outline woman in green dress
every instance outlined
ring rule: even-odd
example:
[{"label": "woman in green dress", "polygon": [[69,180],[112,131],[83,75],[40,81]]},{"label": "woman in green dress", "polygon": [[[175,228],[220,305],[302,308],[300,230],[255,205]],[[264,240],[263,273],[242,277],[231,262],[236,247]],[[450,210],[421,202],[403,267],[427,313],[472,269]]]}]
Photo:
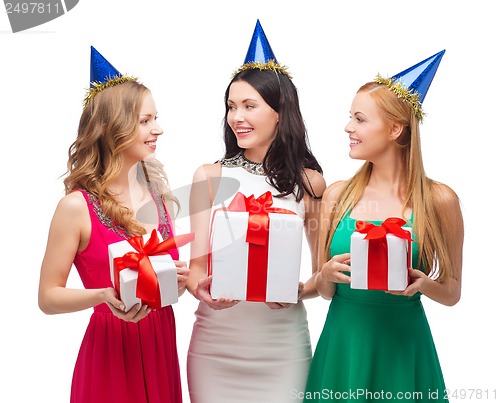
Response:
[{"label": "woman in green dress", "polygon": [[[319,295],[331,300],[329,311],[313,357],[303,401],[343,401],[372,402],[384,400],[394,400],[408,402],[444,402],[448,400],[446,388],[432,336],[420,299],[422,294],[441,304],[452,306],[460,300],[463,238],[463,221],[458,197],[452,189],[427,177],[423,167],[419,135],[419,124],[423,115],[421,104],[442,56],[443,50],[430,61],[433,71],[428,72],[427,83],[417,80],[414,86],[406,86],[394,76],[390,80],[379,77],[359,89],[352,103],[350,120],[345,129],[350,139],[350,157],[367,161],[350,180],[332,183],[323,194],[319,247],[324,249],[315,282]],[[354,289],[350,287],[350,238],[359,220],[379,225],[388,217],[401,217],[413,231],[412,267],[407,288],[403,291],[393,291]]]}]

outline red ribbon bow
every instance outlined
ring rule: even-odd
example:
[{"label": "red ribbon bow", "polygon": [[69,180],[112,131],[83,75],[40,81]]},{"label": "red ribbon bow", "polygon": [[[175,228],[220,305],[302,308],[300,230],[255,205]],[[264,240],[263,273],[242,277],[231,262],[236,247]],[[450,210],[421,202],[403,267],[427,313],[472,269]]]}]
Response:
[{"label": "red ribbon bow", "polygon": [[157,275],[152,266],[149,256],[154,256],[170,254],[170,250],[186,245],[194,239],[194,233],[175,236],[171,237],[164,241],[160,242],[156,231],[154,228],[149,239],[145,244],[142,236],[136,236],[128,239],[128,242],[137,252],[127,252],[124,256],[120,257],[114,258],[114,267],[115,285],[119,293],[119,272],[124,269],[128,268],[138,271],[138,275],[136,291],[136,297],[153,309],[157,309],[161,307],[161,301],[160,290]]},{"label": "red ribbon bow", "polygon": [[400,218],[390,217],[385,220],[379,227],[371,223],[362,221],[356,221],[356,231],[358,232],[367,234],[364,239],[368,240],[385,238],[386,234],[390,233],[400,238],[406,239],[412,241],[411,237],[410,232],[403,229],[401,227],[406,224],[406,221]]},{"label": "red ribbon bow", "polygon": [[[230,204],[226,209],[222,208],[215,211],[212,217],[212,224],[216,211],[223,210],[235,212],[249,212],[246,240],[249,244],[247,286],[246,301],[266,301],[268,258],[269,224],[270,220],[269,213],[295,214],[293,211],[280,208],[272,207],[273,202],[272,193],[268,191],[256,198],[254,195],[247,197],[240,192],[237,192]],[[208,264],[208,274],[211,275],[211,252],[209,249]]]},{"label": "red ribbon bow", "polygon": [[234,197],[227,210],[232,211],[248,212],[249,213],[247,234],[246,241],[251,244],[267,246],[269,235],[269,213],[273,213],[296,214],[289,210],[273,207],[271,207],[273,203],[272,195],[270,191],[268,191],[257,198],[253,195],[247,197],[239,192]]},{"label": "red ribbon bow", "polygon": [[368,260],[369,264],[368,273],[368,289],[387,290],[388,282],[388,248],[386,234],[392,234],[408,241],[408,271],[411,267],[411,244],[412,240],[410,232],[401,228],[407,222],[401,218],[391,217],[385,220],[379,227],[369,222],[361,221],[356,222],[356,231],[367,235],[363,238],[369,241],[368,250]]}]

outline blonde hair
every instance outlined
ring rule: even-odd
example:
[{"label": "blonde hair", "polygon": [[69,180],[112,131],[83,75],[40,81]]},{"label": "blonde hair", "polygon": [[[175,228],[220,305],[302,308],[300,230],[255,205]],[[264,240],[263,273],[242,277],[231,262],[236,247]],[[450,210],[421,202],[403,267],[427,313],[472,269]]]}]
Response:
[{"label": "blonde hair", "polygon": [[[449,252],[450,248],[445,235],[438,203],[438,195],[437,183],[426,176],[424,169],[420,141],[419,122],[410,104],[399,98],[386,85],[373,82],[369,82],[361,87],[358,92],[368,92],[377,104],[386,123],[396,123],[403,126],[403,131],[395,142],[400,150],[403,164],[403,179],[400,184],[399,190],[402,201],[402,215],[407,207],[413,210],[414,220],[413,224],[407,223],[412,226],[419,246],[418,261],[418,267],[423,267],[426,273],[437,277],[438,282],[452,276],[452,258]],[[359,201],[369,181],[372,170],[372,163],[367,160],[352,178],[348,180],[338,194],[337,202],[330,215],[327,242],[324,246],[324,258],[329,259],[329,247],[335,231],[340,221]]]},{"label": "blonde hair", "polygon": [[[108,188],[109,184],[116,178],[123,168],[123,151],[129,147],[136,139],[140,112],[145,94],[150,91],[143,85],[134,81],[127,81],[96,94],[84,108],[81,116],[76,141],[69,147],[66,177],[64,183],[66,194],[78,189],[83,189],[95,195],[99,200],[104,214],[126,230],[131,235],[141,235],[146,233],[145,227],[133,219],[133,212],[118,203],[114,195]],[[164,201],[171,200],[177,201],[170,192],[167,177],[159,160],[141,161],[142,170],[138,168],[138,180],[142,183],[147,184],[152,193],[160,195]]]}]

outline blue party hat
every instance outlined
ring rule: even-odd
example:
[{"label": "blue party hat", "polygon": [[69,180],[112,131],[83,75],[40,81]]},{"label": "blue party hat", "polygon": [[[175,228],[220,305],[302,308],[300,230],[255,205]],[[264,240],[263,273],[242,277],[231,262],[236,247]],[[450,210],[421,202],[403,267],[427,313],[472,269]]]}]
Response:
[{"label": "blue party hat", "polygon": [[411,104],[419,121],[422,121],[424,114],[422,107],[423,102],[438,68],[441,60],[446,50],[442,50],[434,55],[395,75],[388,79],[384,78],[379,75],[373,80],[379,83],[387,85],[391,91],[395,92],[399,97],[404,99]]},{"label": "blue party hat", "polygon": [[243,64],[254,62],[258,62],[264,64],[271,60],[278,64],[278,62],[274,54],[267,38],[261,25],[259,19],[257,21],[249,47]]},{"label": "blue party hat", "polygon": [[419,100],[422,104],[435,75],[441,60],[446,50],[442,50],[434,55],[399,73],[393,76],[392,78],[399,81],[409,89],[411,89],[419,94]]},{"label": "blue party hat", "polygon": [[90,85],[95,82],[103,83],[110,79],[123,76],[107,59],[105,59],[92,45],[91,47],[90,77]]},{"label": "blue party hat", "polygon": [[101,92],[107,88],[120,84],[127,81],[137,81],[137,77],[131,77],[126,75],[122,75],[113,65],[92,46],[91,47],[90,80],[90,83],[84,102],[85,107],[97,93]]},{"label": "blue party hat", "polygon": [[291,77],[287,70],[287,67],[279,64],[276,58],[259,20],[257,20],[248,50],[242,66],[234,72],[233,76],[242,71],[250,69],[269,70],[273,70],[286,76]]}]

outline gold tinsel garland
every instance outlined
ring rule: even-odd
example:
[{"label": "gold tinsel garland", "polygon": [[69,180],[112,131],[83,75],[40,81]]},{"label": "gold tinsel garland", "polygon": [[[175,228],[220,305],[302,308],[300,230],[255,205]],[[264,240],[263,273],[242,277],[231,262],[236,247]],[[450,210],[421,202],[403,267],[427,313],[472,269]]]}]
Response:
[{"label": "gold tinsel garland", "polygon": [[423,118],[425,115],[422,108],[421,104],[419,100],[420,96],[418,92],[414,91],[413,89],[409,89],[402,85],[400,81],[390,78],[384,78],[379,75],[377,75],[374,80],[374,81],[378,83],[387,85],[389,89],[393,92],[400,98],[404,100],[409,103],[412,107],[418,120],[422,122]]},{"label": "gold tinsel garland", "polygon": [[286,76],[290,79],[293,79],[288,71],[288,67],[280,64],[271,59],[265,63],[261,62],[249,62],[243,65],[234,72],[232,76],[234,77],[237,74],[242,71],[253,69],[266,70],[272,70]]},{"label": "gold tinsel garland", "polygon": [[137,77],[126,76],[125,74],[121,76],[116,76],[104,82],[94,81],[96,82],[91,82],[90,88],[88,88],[85,98],[83,102],[84,108],[96,94],[106,89],[128,81],[137,81]]}]

